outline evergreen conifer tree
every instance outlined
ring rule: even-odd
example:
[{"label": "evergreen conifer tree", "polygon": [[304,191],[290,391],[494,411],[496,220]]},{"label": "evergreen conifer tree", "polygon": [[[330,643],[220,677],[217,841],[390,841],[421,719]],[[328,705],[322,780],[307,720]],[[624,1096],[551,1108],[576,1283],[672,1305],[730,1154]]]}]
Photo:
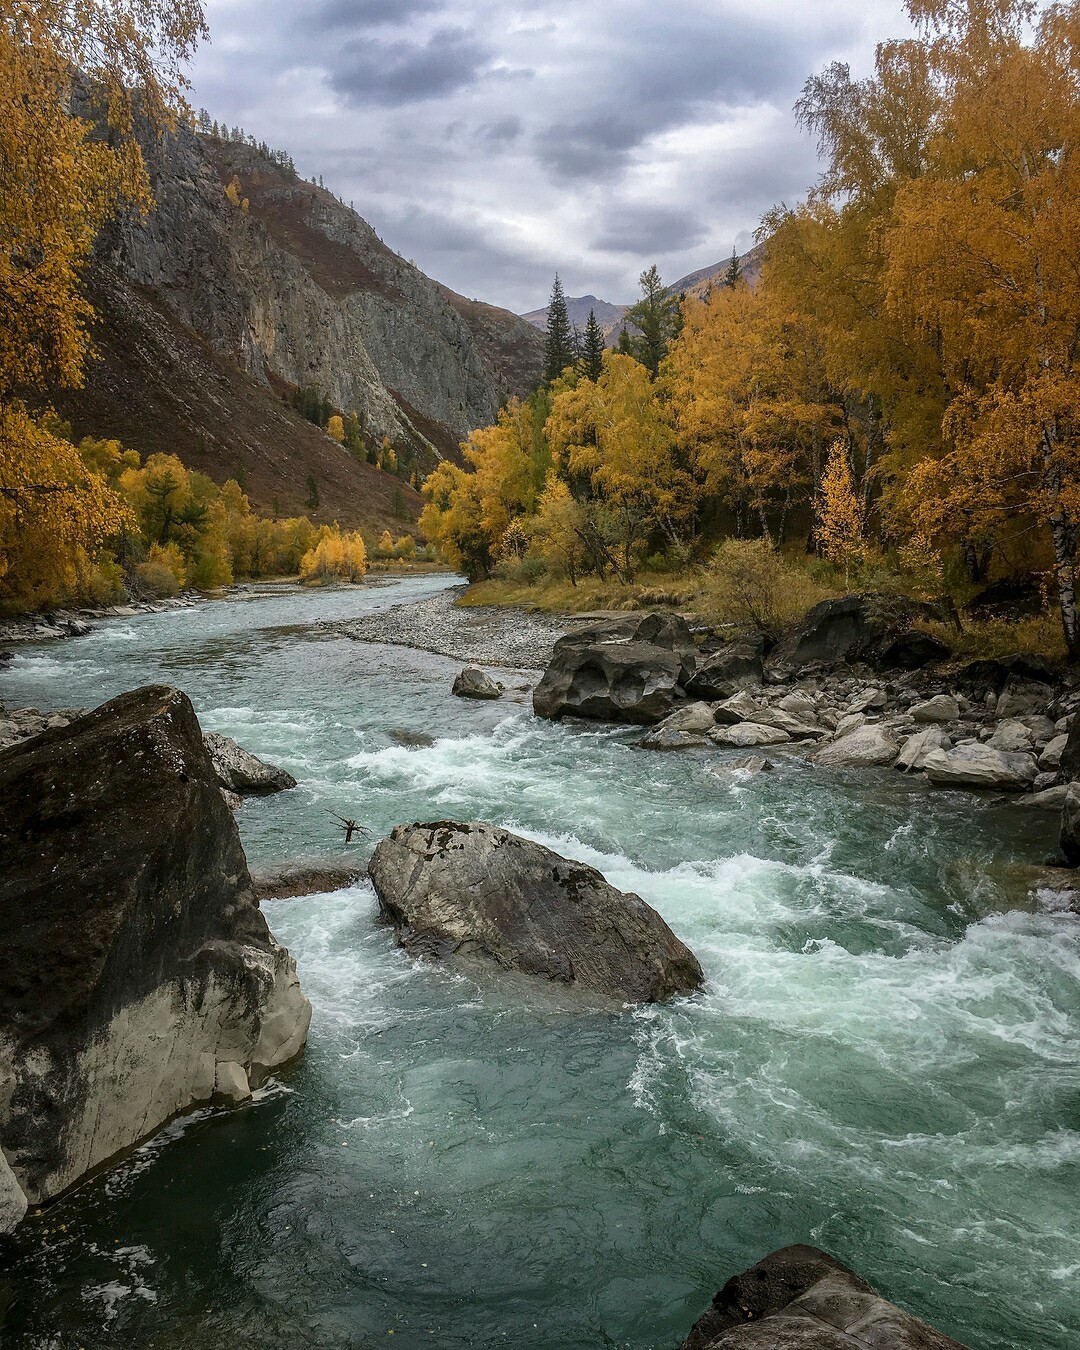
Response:
[{"label": "evergreen conifer tree", "polygon": [[560,277],[556,272],[547,311],[547,334],[545,343],[544,380],[549,385],[555,381],[566,367],[573,364],[575,356],[573,334],[568,315],[565,296]]},{"label": "evergreen conifer tree", "polygon": [[605,348],[604,335],[594,310],[590,310],[584,333],[580,363],[583,376],[595,382],[602,374],[602,359]]},{"label": "evergreen conifer tree", "polygon": [[742,275],[739,259],[734,245],[733,244],[732,255],[724,275],[724,285],[729,288],[734,289]]},{"label": "evergreen conifer tree", "polygon": [[643,297],[627,311],[626,320],[638,329],[640,336],[630,339],[632,353],[655,377],[669,345],[681,327],[680,297],[674,296],[664,284],[656,266],[652,265],[638,278]]}]

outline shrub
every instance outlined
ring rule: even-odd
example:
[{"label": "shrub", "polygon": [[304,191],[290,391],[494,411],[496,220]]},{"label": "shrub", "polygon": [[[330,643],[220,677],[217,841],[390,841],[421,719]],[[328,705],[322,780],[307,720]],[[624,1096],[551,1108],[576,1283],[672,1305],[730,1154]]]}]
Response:
[{"label": "shrub", "polygon": [[714,556],[707,578],[707,596],[720,619],[762,631],[775,639],[786,624],[832,593],[814,581],[808,570],[785,560],[767,540],[744,540],[728,539],[721,545]]},{"label": "shrub", "polygon": [[160,545],[155,543],[151,548],[145,562],[137,566],[135,570],[142,583],[157,596],[164,597],[175,596],[187,583],[187,575],[184,557],[177,544]]}]

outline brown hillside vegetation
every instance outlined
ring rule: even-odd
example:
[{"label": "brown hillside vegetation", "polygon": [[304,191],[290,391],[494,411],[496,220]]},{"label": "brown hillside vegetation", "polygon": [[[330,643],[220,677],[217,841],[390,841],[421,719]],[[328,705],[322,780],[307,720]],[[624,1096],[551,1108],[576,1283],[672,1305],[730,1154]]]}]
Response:
[{"label": "brown hillside vegetation", "polygon": [[[99,266],[90,273],[88,293],[97,315],[92,334],[98,356],[89,363],[85,389],[54,392],[53,405],[72,425],[74,435],[116,438],[145,457],[158,452],[176,454],[187,468],[201,471],[221,485],[231,477],[240,481],[257,510],[288,516],[306,514],[321,524],[337,520],[345,527],[401,533],[402,517],[394,513],[395,493],[408,523],[416,521],[421,504],[418,494],[398,478],[358,461],[264,386],[214,351],[166,310],[151,292],[122,281],[113,273]],[[308,475],[314,476],[321,505],[313,511],[308,505]]]}]

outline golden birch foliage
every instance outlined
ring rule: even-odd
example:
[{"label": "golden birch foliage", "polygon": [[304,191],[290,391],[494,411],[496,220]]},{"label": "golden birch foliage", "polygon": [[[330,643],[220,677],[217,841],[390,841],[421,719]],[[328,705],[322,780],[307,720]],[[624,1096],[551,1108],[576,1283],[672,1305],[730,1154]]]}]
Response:
[{"label": "golden birch foliage", "polygon": [[318,541],[312,549],[305,553],[300,563],[300,575],[303,580],[343,580],[355,582],[361,579],[366,571],[366,550],[362,536],[358,532],[342,533],[336,525],[322,528]]},{"label": "golden birch foliage", "polygon": [[518,515],[531,513],[535,506],[536,492],[533,469],[534,426],[531,410],[515,397],[499,413],[494,425],[473,432],[462,447],[466,461],[474,468],[474,489],[479,499],[482,527],[494,545],[504,534],[511,521]]},{"label": "golden birch foliage", "polygon": [[646,368],[631,357],[607,351],[603,358],[603,370],[598,381],[580,380],[575,386],[556,392],[545,429],[556,465],[564,472],[573,491],[579,483],[587,485],[588,492],[602,504],[614,523],[614,533],[626,563],[651,530],[660,529],[672,543],[678,543],[688,531],[698,502],[697,484],[683,463],[662,399]]},{"label": "golden birch foliage", "polygon": [[779,510],[779,528],[788,503],[805,490],[817,456],[817,447],[835,423],[836,409],[825,393],[820,354],[811,335],[794,314],[783,311],[774,289],[743,286],[713,290],[706,301],[686,301],[682,333],[671,349],[663,374],[670,397],[670,416],[682,442],[691,449],[694,467],[708,494],[729,503],[740,516],[752,510],[769,533],[769,513]]},{"label": "golden birch foliage", "polygon": [[567,484],[551,469],[537,504],[536,514],[531,521],[531,551],[545,561],[553,570],[565,572],[572,584],[576,585],[577,576],[585,568],[588,558],[586,545],[587,529],[584,508],[574,498]]},{"label": "golden birch foliage", "polygon": [[329,436],[340,444],[343,444],[345,440],[345,434],[344,421],[341,415],[335,414],[328,419],[326,427],[326,431]]},{"label": "golden birch foliage", "polygon": [[11,608],[33,608],[77,589],[80,576],[108,539],[123,528],[135,525],[133,515],[103,476],[89,470],[72,443],[50,431],[45,423],[32,420],[21,407],[0,405],[0,605]]},{"label": "golden birch foliage", "polygon": [[855,490],[847,446],[841,439],[836,439],[830,448],[816,507],[816,536],[823,555],[830,561],[844,567],[846,576],[849,568],[863,553],[864,516],[862,506]]},{"label": "golden birch foliage", "polygon": [[389,530],[384,530],[379,540],[378,547],[380,552],[388,554],[393,552],[394,546],[394,542]]}]

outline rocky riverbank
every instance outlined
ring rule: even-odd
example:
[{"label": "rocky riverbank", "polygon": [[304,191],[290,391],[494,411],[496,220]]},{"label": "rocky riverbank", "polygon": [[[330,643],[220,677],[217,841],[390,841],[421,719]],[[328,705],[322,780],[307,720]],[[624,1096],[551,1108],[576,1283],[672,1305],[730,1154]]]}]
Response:
[{"label": "rocky riverbank", "polygon": [[[20,615],[0,621],[0,646],[64,639],[86,635],[92,631],[93,622],[104,619],[133,617],[140,614],[160,613],[178,609],[193,608],[206,598],[200,592],[187,592],[175,597],[105,606],[81,607]],[[0,650],[0,662],[5,657]]]},{"label": "rocky riverbank", "polygon": [[429,599],[396,606],[365,617],[341,623],[323,625],[326,629],[359,641],[392,644],[430,652],[481,666],[520,669],[541,669],[548,663],[555,640],[591,616],[552,616],[493,606],[461,608],[454,604],[466,588],[455,586]]}]

